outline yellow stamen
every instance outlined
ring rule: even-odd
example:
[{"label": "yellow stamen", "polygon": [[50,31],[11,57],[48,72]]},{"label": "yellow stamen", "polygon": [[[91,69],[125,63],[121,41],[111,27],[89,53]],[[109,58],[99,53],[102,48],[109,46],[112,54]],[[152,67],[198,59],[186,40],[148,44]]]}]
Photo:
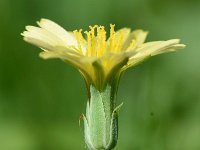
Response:
[{"label": "yellow stamen", "polygon": [[106,33],[104,27],[105,26],[98,26],[97,29],[97,45],[98,43],[97,50],[97,57],[100,57],[105,53],[106,49]]},{"label": "yellow stamen", "polygon": [[86,34],[87,38],[87,47],[86,56],[91,56],[91,39],[90,32],[86,31],[84,33]]},{"label": "yellow stamen", "polygon": [[110,45],[110,50],[113,51],[114,49],[115,37],[115,33],[114,29],[115,25],[111,24],[110,25],[110,41],[109,39]]},{"label": "yellow stamen", "polygon": [[124,37],[124,33],[121,31],[117,32],[116,33],[114,29],[115,25],[110,24],[110,40],[109,38],[110,46],[110,51],[113,52],[119,52],[121,49],[123,45],[123,41],[122,43]]},{"label": "yellow stamen", "polygon": [[100,26],[96,25],[92,26],[89,26],[90,30],[91,31],[87,31],[83,32],[85,33],[87,38],[87,42],[86,53],[83,53],[82,47],[80,46],[84,45],[84,39],[81,32],[82,32],[82,29],[78,30],[80,31],[75,30],[74,33],[77,40],[78,45],[78,49],[86,56],[91,57],[101,57],[105,54],[106,50],[109,50],[111,52],[120,52],[121,49],[123,45],[123,41],[124,33],[121,31],[117,32],[116,33],[114,29],[115,25],[111,24],[110,25],[110,33],[109,44],[107,48],[106,33],[104,26]]},{"label": "yellow stamen", "polygon": [[78,32],[77,30],[73,31],[73,32],[76,38],[78,46],[78,50],[80,50],[80,51],[83,55],[82,45],[84,45],[84,39],[82,35],[82,30],[81,28]]},{"label": "yellow stamen", "polygon": [[91,26],[88,27],[92,30],[89,31],[91,38],[91,54],[92,56],[96,56],[96,42],[95,33],[95,29],[99,26],[95,25],[93,27]]}]

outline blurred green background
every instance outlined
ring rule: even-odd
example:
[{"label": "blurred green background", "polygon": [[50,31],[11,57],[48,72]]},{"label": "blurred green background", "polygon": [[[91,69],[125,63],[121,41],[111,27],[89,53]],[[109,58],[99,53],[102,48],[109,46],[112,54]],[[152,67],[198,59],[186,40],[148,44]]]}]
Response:
[{"label": "blurred green background", "polygon": [[79,125],[79,116],[85,112],[85,108],[87,97],[84,83],[77,70],[59,60],[52,60],[44,61],[38,57],[39,49],[24,42],[20,34],[24,29],[25,25],[36,25],[36,21],[43,17],[53,20],[68,30],[73,30],[79,28],[87,29],[89,25],[99,24],[108,26],[111,23],[115,23],[117,28],[127,26],[133,29],[137,28],[141,28],[150,32],[147,41],[156,40],[165,40],[175,38],[180,38],[187,48],[177,52],[154,57],[140,65],[127,71],[122,77],[118,94],[118,103],[124,102],[124,105],[120,112],[119,125],[119,140],[116,150],[200,150],[200,33],[200,0],[100,0],[31,0],[0,0],[0,116],[0,150],[79,150],[86,149],[83,140],[83,129]]}]

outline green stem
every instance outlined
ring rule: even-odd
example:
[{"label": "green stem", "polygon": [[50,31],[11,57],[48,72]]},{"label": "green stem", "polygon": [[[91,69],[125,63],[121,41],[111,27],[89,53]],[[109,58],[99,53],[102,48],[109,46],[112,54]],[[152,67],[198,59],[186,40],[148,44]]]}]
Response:
[{"label": "green stem", "polygon": [[110,85],[107,85],[105,89],[103,91],[99,92],[94,86],[90,86],[90,94],[91,96],[87,104],[86,112],[86,116],[84,116],[84,127],[85,141],[87,145],[90,150],[109,150],[113,149],[116,145],[117,144],[118,132],[118,114],[117,112],[121,105],[115,108],[115,95],[112,93],[115,93]]}]

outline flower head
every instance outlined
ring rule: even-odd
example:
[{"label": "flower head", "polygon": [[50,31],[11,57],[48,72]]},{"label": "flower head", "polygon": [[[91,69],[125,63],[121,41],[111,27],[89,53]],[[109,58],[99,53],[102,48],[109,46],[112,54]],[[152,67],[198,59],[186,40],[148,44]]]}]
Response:
[{"label": "flower head", "polygon": [[39,47],[44,51],[40,53],[41,57],[45,59],[54,58],[59,58],[66,62],[70,63],[74,66],[80,71],[84,78],[86,82],[87,87],[94,85],[98,90],[103,90],[108,83],[114,86],[114,84],[118,83],[119,78],[123,71],[132,66],[134,66],[147,58],[159,54],[174,51],[177,49],[183,48],[186,46],[184,44],[180,44],[180,39],[175,39],[164,41],[156,41],[144,43],[148,32],[142,30],[138,30],[132,31],[128,28],[123,28],[117,31],[114,30],[115,25],[110,24],[110,30],[109,37],[106,32],[104,26],[97,26],[99,25],[90,26],[90,31],[86,31],[82,35],[82,29],[71,32],[67,31],[54,22],[47,19],[41,19],[38,23],[39,27],[31,26],[26,26],[26,31],[21,34],[24,36],[24,40],[30,43]]},{"label": "flower head", "polygon": [[39,47],[44,51],[39,54],[43,59],[54,58],[59,58],[66,62],[70,63],[78,69],[85,79],[88,90],[89,97],[86,109],[86,115],[83,115],[85,140],[88,148],[93,150],[102,149],[109,150],[114,148],[117,144],[118,130],[118,111],[121,105],[116,107],[116,101],[115,97],[117,92],[117,87],[121,74],[128,68],[135,65],[152,56],[163,53],[174,51],[177,49],[185,47],[185,44],[180,44],[180,39],[175,39],[164,41],[157,41],[144,43],[147,35],[147,31],[139,30],[132,31],[128,28],[123,28],[117,31],[114,30],[115,25],[110,24],[110,31],[108,35],[106,32],[104,26],[97,26],[99,25],[90,26],[90,31],[85,31],[82,35],[82,29],[71,32],[65,30],[55,23],[47,19],[42,19],[38,23],[39,27],[30,26],[26,26],[26,31],[23,32],[24,40]]}]

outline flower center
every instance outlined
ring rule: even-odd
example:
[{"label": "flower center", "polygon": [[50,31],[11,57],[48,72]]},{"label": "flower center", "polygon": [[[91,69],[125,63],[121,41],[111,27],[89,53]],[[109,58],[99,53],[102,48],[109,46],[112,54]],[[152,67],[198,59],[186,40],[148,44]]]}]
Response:
[{"label": "flower center", "polygon": [[115,32],[114,27],[116,26],[111,24],[110,25],[110,36],[107,41],[105,28],[104,26],[100,26],[96,25],[93,26],[89,26],[90,30],[91,31],[85,31],[84,33],[86,34],[87,40],[87,42],[84,38],[82,34],[82,29],[78,30],[76,30],[73,32],[76,38],[78,46],[78,51],[84,55],[90,57],[101,57],[107,52],[111,52],[116,53],[121,51],[123,44],[124,32]]}]

